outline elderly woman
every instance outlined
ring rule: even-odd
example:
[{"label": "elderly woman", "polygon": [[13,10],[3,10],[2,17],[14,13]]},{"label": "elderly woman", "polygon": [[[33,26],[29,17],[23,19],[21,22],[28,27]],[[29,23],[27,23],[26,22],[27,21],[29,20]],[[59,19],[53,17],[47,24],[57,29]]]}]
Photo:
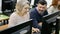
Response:
[{"label": "elderly woman", "polygon": [[12,27],[18,25],[18,24],[22,24],[24,21],[29,20],[29,11],[28,13],[29,9],[29,2],[26,0],[19,0],[21,1],[17,2],[16,7],[16,11],[11,14],[9,21],[8,27]]}]

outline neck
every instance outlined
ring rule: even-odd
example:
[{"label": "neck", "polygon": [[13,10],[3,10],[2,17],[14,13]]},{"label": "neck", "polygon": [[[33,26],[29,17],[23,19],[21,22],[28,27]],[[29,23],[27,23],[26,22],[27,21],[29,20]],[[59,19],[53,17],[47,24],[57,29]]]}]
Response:
[{"label": "neck", "polygon": [[38,7],[36,7],[36,8],[39,14],[39,12]]}]

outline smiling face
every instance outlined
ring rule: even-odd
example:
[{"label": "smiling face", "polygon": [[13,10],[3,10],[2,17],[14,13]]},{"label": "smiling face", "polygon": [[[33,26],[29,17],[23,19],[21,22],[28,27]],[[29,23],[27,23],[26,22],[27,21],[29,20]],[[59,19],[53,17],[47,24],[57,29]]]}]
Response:
[{"label": "smiling face", "polygon": [[47,5],[38,4],[37,7],[39,9],[37,9],[40,14],[43,14],[46,9],[47,9]]},{"label": "smiling face", "polygon": [[39,5],[36,7],[38,7],[38,11],[45,11],[47,7],[46,5],[37,4]]}]

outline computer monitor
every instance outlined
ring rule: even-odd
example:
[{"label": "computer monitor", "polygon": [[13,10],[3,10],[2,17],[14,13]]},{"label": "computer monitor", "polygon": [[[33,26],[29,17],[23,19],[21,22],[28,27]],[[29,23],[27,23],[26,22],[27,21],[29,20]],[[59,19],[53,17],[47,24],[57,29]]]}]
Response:
[{"label": "computer monitor", "polygon": [[54,12],[54,13],[43,16],[43,17],[46,21],[48,24],[52,22],[55,22],[57,17],[59,16],[60,11],[56,11],[58,12]]},{"label": "computer monitor", "polygon": [[7,29],[2,31],[0,31],[1,34],[31,34],[31,29],[32,31],[31,27],[32,29],[32,20],[30,20],[28,21],[23,23],[13,27]]},{"label": "computer monitor", "polygon": [[[47,25],[49,29],[47,30],[51,30],[49,32],[51,33],[55,31],[55,33],[59,33],[57,32],[58,30],[58,25],[57,27],[58,22],[57,24],[56,20],[60,13],[60,11],[57,11],[57,12],[50,14],[43,16],[43,19],[49,24]],[[45,26],[44,25],[44,27],[45,27]],[[44,29],[44,28],[43,27],[43,29]]]},{"label": "computer monitor", "polygon": [[57,25],[56,29],[56,31],[57,29],[56,34],[60,34],[60,16],[58,16],[56,20],[56,24],[57,22],[56,27]]}]

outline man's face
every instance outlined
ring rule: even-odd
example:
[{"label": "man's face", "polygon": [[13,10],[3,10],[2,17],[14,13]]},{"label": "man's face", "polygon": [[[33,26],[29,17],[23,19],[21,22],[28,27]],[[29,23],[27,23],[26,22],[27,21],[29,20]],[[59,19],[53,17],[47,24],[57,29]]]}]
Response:
[{"label": "man's face", "polygon": [[36,6],[38,7],[38,11],[45,11],[47,7],[45,3],[45,5],[39,4]]}]

